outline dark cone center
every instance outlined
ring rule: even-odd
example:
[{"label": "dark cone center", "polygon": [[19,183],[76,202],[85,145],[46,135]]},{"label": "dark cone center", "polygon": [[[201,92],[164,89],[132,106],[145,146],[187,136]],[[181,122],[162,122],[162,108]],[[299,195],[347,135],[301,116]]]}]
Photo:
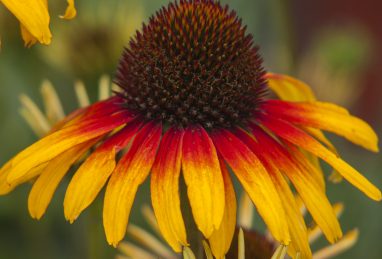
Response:
[{"label": "dark cone center", "polygon": [[143,25],[142,32],[138,32],[125,49],[117,71],[116,82],[124,90],[123,94],[126,100],[126,107],[139,113],[148,119],[157,119],[171,125],[177,124],[183,126],[191,124],[200,124],[206,128],[227,127],[244,124],[253,116],[253,112],[257,109],[265,88],[264,73],[261,59],[258,54],[258,48],[254,45],[252,36],[246,33],[246,28],[233,10],[231,12],[227,6],[223,7],[220,3],[210,0],[189,0],[170,4],[167,8],[163,8],[150,18],[148,25]]}]

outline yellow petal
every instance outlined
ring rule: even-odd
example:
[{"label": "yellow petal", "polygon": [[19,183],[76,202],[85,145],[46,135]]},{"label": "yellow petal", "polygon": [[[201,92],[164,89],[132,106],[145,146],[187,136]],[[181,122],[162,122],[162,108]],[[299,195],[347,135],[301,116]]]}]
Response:
[{"label": "yellow petal", "polygon": [[13,181],[11,185],[16,187],[17,186],[23,183],[33,180],[33,179],[41,174],[48,164],[50,162],[46,162],[46,163],[41,164],[31,169],[25,174],[23,176],[19,178],[15,181]]},{"label": "yellow petal", "polygon": [[66,9],[65,14],[60,16],[60,18],[65,19],[69,19],[67,20],[71,19],[75,18],[75,17],[77,13],[76,8],[75,10],[74,0],[67,0],[68,5]]},{"label": "yellow petal", "polygon": [[294,259],[297,253],[302,254],[302,258],[311,258],[312,254],[309,246],[307,230],[304,220],[290,188],[288,184],[284,178],[278,170],[272,164],[272,168],[268,168],[273,172],[271,175],[277,189],[280,195],[279,195],[284,207],[288,221],[291,237],[291,242],[288,247],[288,252]]},{"label": "yellow petal", "polygon": [[153,207],[158,224],[163,237],[173,249],[174,251],[178,253],[182,252],[182,246],[188,246],[185,227],[182,215],[180,203],[179,190],[179,179],[181,168],[181,163],[183,140],[184,132],[174,128],[167,131],[162,140],[157,156],[156,160],[153,166],[151,178],[151,194]]},{"label": "yellow petal", "polygon": [[[303,165],[310,173],[316,183],[321,189],[324,193],[326,189],[325,187],[325,183],[324,174],[319,163],[320,163],[319,158],[312,154],[303,150],[301,151],[297,149],[290,149],[291,153],[295,156],[301,165]],[[313,164],[316,163],[318,164]]]},{"label": "yellow petal", "polygon": [[268,81],[268,87],[272,90],[277,94],[280,99],[288,101],[313,101],[316,99],[310,87],[301,81],[286,75],[275,74],[271,73],[267,73],[266,78]]},{"label": "yellow petal", "polygon": [[24,32],[27,40],[25,43],[27,45],[33,42],[32,37],[36,39],[43,44],[50,44],[52,35],[49,29],[49,23],[50,19],[47,6],[46,1],[42,0],[26,0],[22,1],[8,0],[1,0],[7,9],[17,18],[28,33]]},{"label": "yellow petal", "polygon": [[86,160],[80,167],[74,175],[67,189],[64,201],[64,210],[66,219],[72,222],[79,216],[81,212],[89,206],[94,200],[102,188],[113,171],[116,165],[115,159],[116,153],[126,146],[139,129],[141,123],[134,123],[134,122],[127,125],[127,126],[111,137],[96,149]]},{"label": "yellow petal", "polygon": [[72,223],[76,220],[83,210],[85,210],[94,200],[102,188],[113,171],[116,165],[115,158],[116,153],[114,147],[111,151],[99,152],[93,153],[81,166],[77,172],[76,172],[71,181],[66,192],[64,202],[64,208],[65,218]]},{"label": "yellow petal", "polygon": [[304,130],[308,132],[310,134],[316,138],[324,144],[335,153],[337,153],[337,151],[335,147],[328,139],[321,130],[320,130],[313,128],[308,127],[304,127]]},{"label": "yellow petal", "polygon": [[235,174],[254,203],[259,213],[267,225],[274,238],[278,241],[284,244],[289,244],[290,238],[288,224],[285,218],[285,212],[276,189],[268,173],[254,153],[241,141],[227,130],[220,130],[212,135],[213,141],[219,152],[228,164],[233,170]]},{"label": "yellow petal", "polygon": [[49,161],[70,148],[102,135],[127,122],[132,119],[125,116],[121,113],[114,115],[109,115],[108,118],[103,117],[99,117],[99,120],[92,120],[65,127],[43,138],[24,150],[14,157],[12,161],[12,167],[7,180],[10,183],[16,182],[20,178],[24,176],[29,170],[39,165]]},{"label": "yellow petal", "polygon": [[332,104],[319,102],[305,103],[293,103],[271,100],[265,105],[266,109],[270,116],[280,117],[292,123],[324,130],[329,131],[344,137],[350,141],[376,153],[378,150],[378,137],[374,131],[366,122],[343,111],[343,108]]},{"label": "yellow petal", "polygon": [[224,214],[224,183],[216,151],[212,141],[205,130],[199,126],[186,129],[183,141],[182,166],[185,182],[187,186],[187,192],[195,222],[199,229],[207,239],[210,237],[213,231],[219,228]]},{"label": "yellow petal", "polygon": [[21,35],[23,40],[24,40],[24,46],[26,47],[30,47],[35,44],[37,43],[38,39],[31,34],[25,27],[24,25],[20,24]]},{"label": "yellow petal", "polygon": [[7,177],[8,177],[12,164],[12,159],[5,164],[3,166],[0,170],[0,195],[5,195],[11,192],[15,187],[14,185],[10,185],[7,181]]},{"label": "yellow petal", "polygon": [[11,183],[7,181],[9,174],[11,170],[12,162],[12,160],[9,160],[0,170],[0,195],[4,195],[14,190],[17,186],[21,184],[32,180],[39,175],[40,175],[48,163],[45,163],[31,169],[22,177],[18,179],[18,180]]},{"label": "yellow petal", "polygon": [[[316,99],[312,91],[309,86],[302,82],[294,78],[288,76],[269,73],[266,76],[270,87],[278,96],[282,100],[295,102],[308,101],[315,101]],[[321,130],[306,127],[306,130],[310,132],[314,136],[337,153],[336,149],[334,147]],[[319,161],[316,156],[306,154],[308,159],[313,163],[314,163],[318,170],[322,175],[320,176],[323,188],[325,188],[323,173]],[[348,113],[344,108],[341,112]]]},{"label": "yellow petal", "polygon": [[[292,157],[284,147],[258,127],[252,126],[253,130],[253,134],[256,138],[257,142],[247,141],[250,148],[261,157],[267,160],[264,162],[272,163],[267,167],[271,166],[271,171],[273,168],[273,164],[287,176],[293,184],[308,208],[316,222],[319,224],[329,241],[334,242],[342,236],[342,232],[335,214],[325,194],[320,186],[314,178],[309,170],[312,167],[305,168],[296,158]],[[289,232],[293,232],[292,228]]]},{"label": "yellow petal", "polygon": [[230,247],[234,235],[236,224],[236,201],[235,192],[230,178],[229,173],[224,162],[221,162],[220,165],[222,172],[224,181],[225,193],[225,207],[223,219],[220,228],[217,230],[215,230],[209,239],[209,243],[213,254],[217,259],[223,259]]},{"label": "yellow petal", "polygon": [[324,160],[340,173],[344,178],[372,199],[379,201],[382,199],[381,191],[356,170],[329,150],[327,149],[320,143],[312,137],[300,129],[285,121],[275,119],[275,120],[268,118],[266,121],[262,119],[262,123],[269,129],[282,138],[308,151]]},{"label": "yellow petal", "polygon": [[321,158],[329,164],[334,168],[348,181],[372,199],[379,201],[382,199],[381,192],[378,188],[371,183],[362,175],[356,170],[340,158],[335,155],[324,147],[318,143],[310,144],[310,143],[304,147],[301,143],[300,146],[316,155]]},{"label": "yellow petal", "polygon": [[28,200],[28,207],[30,214],[33,218],[40,219],[44,214],[49,204],[58,185],[67,172],[74,162],[78,160],[96,141],[91,141],[84,143],[80,144],[63,153],[54,159],[50,161],[34,184],[29,195]]},{"label": "yellow petal", "polygon": [[[312,244],[322,235],[322,231],[318,225],[313,222],[310,224],[310,228],[308,230],[309,243]],[[339,219],[343,211],[344,207],[345,206],[341,203],[337,203],[332,206],[333,208],[333,210],[337,218]]]},{"label": "yellow petal", "polygon": [[[317,139],[327,146],[332,152],[338,155],[339,155],[338,151],[337,150],[334,146],[327,138],[322,131],[317,129],[306,127],[300,127]],[[306,158],[315,166],[316,170],[314,171],[317,178],[321,183],[324,189],[325,189],[325,180],[324,173],[321,166],[319,158],[312,154],[308,152],[305,151],[303,152]],[[329,176],[329,180],[335,183],[336,183],[340,182],[343,178],[339,173],[332,169],[331,176]]]},{"label": "yellow petal", "polygon": [[159,144],[162,129],[160,125],[154,125],[150,123],[143,128],[137,135],[130,149],[119,162],[113,173],[107,186],[104,201],[103,218],[103,222],[108,243],[116,247],[123,238],[125,234],[131,208],[138,188],[147,177],[155,158],[156,151]]}]

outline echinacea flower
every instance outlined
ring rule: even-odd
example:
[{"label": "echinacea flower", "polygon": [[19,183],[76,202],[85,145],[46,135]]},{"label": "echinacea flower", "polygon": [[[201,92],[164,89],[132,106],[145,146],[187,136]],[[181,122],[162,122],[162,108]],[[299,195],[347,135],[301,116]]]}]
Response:
[{"label": "echinacea flower", "polygon": [[[58,185],[72,165],[82,160],[85,154],[91,152],[75,173],[67,189],[64,201],[65,218],[72,223],[92,202],[106,185],[103,213],[103,222],[107,240],[114,247],[124,238],[132,205],[139,186],[150,176],[151,196],[154,213],[163,237],[176,253],[189,244],[181,208],[184,202],[179,195],[179,180],[181,172],[187,187],[188,199],[197,228],[207,240],[215,257],[222,258],[229,249],[235,228],[236,214],[236,199],[229,172],[233,172],[251,199],[275,240],[288,248],[292,256],[298,254],[303,258],[311,258],[307,229],[289,184],[294,186],[314,220],[331,244],[342,238],[342,232],[334,211],[326,195],[323,175],[316,163],[319,158],[331,165],[341,176],[374,200],[381,200],[381,192],[355,169],[342,160],[320,130],[333,132],[371,151],[378,151],[376,134],[368,124],[352,115],[346,110],[333,104],[318,102],[306,84],[290,77],[265,72],[256,46],[235,12],[213,0],[184,0],[161,9],[130,42],[122,55],[115,81],[120,88],[117,95],[74,112],[57,124],[48,135],[21,152],[4,165],[0,173],[0,193],[7,193],[21,183],[35,179],[28,201],[30,216],[38,219],[43,216]],[[269,99],[265,94],[271,88],[282,100]]]},{"label": "echinacea flower", "polygon": [[[0,0],[0,3],[4,5],[20,22],[21,34],[26,46],[31,46],[38,42],[46,45],[50,44],[52,36],[51,32],[49,28],[50,21],[50,17],[48,9],[48,0],[28,0],[24,1],[6,0]],[[76,10],[74,4],[74,0],[67,0],[68,5],[64,14],[59,18],[68,19],[73,19],[76,15]]]}]

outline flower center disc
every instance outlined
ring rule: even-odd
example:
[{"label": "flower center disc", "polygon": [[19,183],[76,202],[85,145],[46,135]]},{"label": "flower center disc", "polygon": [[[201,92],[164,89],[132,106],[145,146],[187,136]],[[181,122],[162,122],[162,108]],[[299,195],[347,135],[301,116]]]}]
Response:
[{"label": "flower center disc", "polygon": [[186,126],[190,124],[199,124],[207,128],[228,127],[244,124],[250,119],[260,100],[265,87],[264,72],[261,59],[258,54],[258,48],[254,45],[252,35],[246,33],[246,28],[233,10],[229,10],[228,6],[223,7],[220,3],[212,0],[185,0],[178,3],[172,3],[163,8],[150,18],[148,25],[143,25],[142,32],[138,32],[125,49],[119,65],[116,77],[116,82],[123,90],[123,94],[126,100],[126,107],[143,115],[148,119],[158,119],[170,125],[177,125]]}]

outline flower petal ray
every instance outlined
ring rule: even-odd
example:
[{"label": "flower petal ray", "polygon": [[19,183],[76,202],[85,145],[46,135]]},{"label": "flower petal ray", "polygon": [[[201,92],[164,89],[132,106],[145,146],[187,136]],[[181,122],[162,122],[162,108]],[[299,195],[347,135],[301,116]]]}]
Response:
[{"label": "flower petal ray", "polygon": [[269,116],[274,117],[281,118],[292,123],[316,128],[332,132],[344,137],[350,141],[365,148],[374,152],[378,152],[378,137],[372,128],[364,121],[356,117],[349,115],[347,111],[344,112],[342,107],[337,106],[333,104],[319,102],[305,103],[294,103],[275,100],[269,100],[263,105],[264,110],[269,113]]},{"label": "flower petal ray", "polygon": [[201,126],[194,126],[186,129],[183,141],[182,164],[183,173],[187,189],[188,196],[195,221],[199,229],[206,238],[210,237],[213,231],[219,228],[224,214],[224,183],[215,147],[207,132]]},{"label": "flower petal ray", "polygon": [[75,8],[74,0],[67,0],[68,5],[66,9],[65,14],[60,16],[60,18],[69,20],[70,19],[76,18],[75,17],[77,13],[77,12]]},{"label": "flower petal ray", "polygon": [[132,120],[132,117],[123,112],[103,117],[99,117],[96,120],[82,121],[76,124],[65,127],[43,138],[27,148],[16,156],[12,161],[12,168],[7,180],[11,183],[21,177],[32,168],[37,166],[52,159],[58,155],[76,145],[98,137],[98,136],[102,135],[127,122]]},{"label": "flower petal ray", "polygon": [[226,130],[221,130],[213,133],[212,138],[219,152],[234,172],[254,203],[259,213],[262,217],[270,230],[275,239],[284,244],[289,244],[290,238],[288,224],[285,218],[285,212],[281,203],[281,201],[276,189],[268,173],[259,160],[251,150],[233,134]]},{"label": "flower petal ray", "polygon": [[27,0],[23,1],[5,0],[1,0],[1,1],[9,11],[13,13],[20,22],[22,27],[24,28],[29,37],[24,38],[27,45],[31,44],[34,41],[31,39],[35,38],[41,43],[46,45],[50,44],[52,35],[51,34],[49,27],[50,16],[49,16],[47,4],[45,0]]},{"label": "flower petal ray", "polygon": [[236,216],[237,208],[235,192],[230,176],[225,163],[223,159],[219,158],[220,163],[220,167],[222,172],[225,188],[225,209],[223,219],[221,225],[219,229],[215,230],[209,239],[209,243],[213,254],[216,258],[220,259],[224,258],[230,247],[234,235],[236,224]]},{"label": "flower petal ray", "polygon": [[131,208],[138,188],[147,177],[154,161],[157,149],[159,145],[162,131],[162,125],[153,122],[145,125],[137,135],[130,149],[118,163],[108,183],[104,199],[103,218],[103,222],[107,239],[110,244],[116,247],[125,235]]},{"label": "flower petal ray", "polygon": [[261,120],[262,124],[272,131],[280,137],[310,152],[324,160],[340,173],[344,178],[372,199],[378,201],[382,199],[381,191],[356,170],[325,147],[312,137],[300,129],[285,121],[278,119],[272,119],[268,117]]},{"label": "flower petal ray", "polygon": [[282,146],[260,129],[253,126],[253,134],[256,138],[257,142],[250,139],[248,135],[244,135],[242,132],[238,132],[242,139],[245,139],[249,146],[262,160],[270,169],[270,171],[276,171],[273,175],[277,181],[279,188],[282,183],[277,178],[277,171],[280,170],[289,178],[304,201],[311,214],[315,220],[320,226],[323,231],[330,242],[334,242],[343,236],[339,223],[330,203],[325,195],[324,191],[311,173],[307,170],[294,159],[290,155]]},{"label": "flower petal ray", "polygon": [[187,243],[186,231],[180,205],[179,188],[179,178],[181,170],[181,162],[183,141],[184,131],[176,128],[170,128],[165,134],[162,139],[155,162],[152,169],[151,180],[151,195],[154,212],[160,229],[163,236],[173,249],[178,253],[182,252],[182,246],[187,246],[188,242]]},{"label": "flower petal ray", "polygon": [[44,169],[41,174],[33,185],[28,198],[28,207],[30,214],[33,218],[40,219],[44,214],[52,198],[54,193],[60,182],[67,172],[72,165],[74,163],[93,145],[97,142],[93,140],[78,145],[61,154],[55,158],[50,161]]},{"label": "flower petal ray", "polygon": [[94,200],[104,185],[116,166],[115,157],[117,153],[129,143],[131,139],[138,131],[142,123],[134,121],[130,123],[106,141],[94,151],[80,167],[74,175],[67,189],[64,201],[64,210],[66,219],[72,222],[79,216],[81,212],[89,206]]}]

